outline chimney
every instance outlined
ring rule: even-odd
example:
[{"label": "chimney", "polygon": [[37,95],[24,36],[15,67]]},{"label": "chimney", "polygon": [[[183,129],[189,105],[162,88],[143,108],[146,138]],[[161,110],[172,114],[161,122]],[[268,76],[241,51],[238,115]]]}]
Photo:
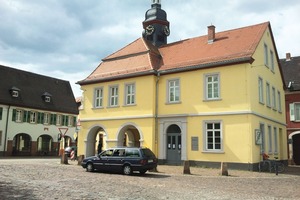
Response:
[{"label": "chimney", "polygon": [[214,42],[215,38],[215,26],[214,25],[210,25],[209,27],[208,25],[208,44],[212,44]]},{"label": "chimney", "polygon": [[286,61],[290,61],[291,59],[291,54],[290,53],[286,53]]}]

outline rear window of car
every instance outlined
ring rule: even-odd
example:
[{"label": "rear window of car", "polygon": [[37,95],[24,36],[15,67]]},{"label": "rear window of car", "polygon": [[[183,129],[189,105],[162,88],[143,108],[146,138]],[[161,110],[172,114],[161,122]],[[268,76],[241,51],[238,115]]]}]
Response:
[{"label": "rear window of car", "polygon": [[140,155],[138,149],[126,149],[126,157],[140,157]]},{"label": "rear window of car", "polygon": [[149,149],[142,149],[143,154],[147,157],[155,157],[155,154]]}]

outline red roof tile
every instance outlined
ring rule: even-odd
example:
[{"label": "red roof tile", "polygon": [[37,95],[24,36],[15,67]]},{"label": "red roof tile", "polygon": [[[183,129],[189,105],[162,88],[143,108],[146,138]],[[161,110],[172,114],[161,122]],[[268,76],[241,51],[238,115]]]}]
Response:
[{"label": "red roof tile", "polygon": [[103,59],[99,66],[84,80],[79,82],[79,84],[86,84],[103,80],[118,78],[130,76],[139,75],[146,72],[150,73],[156,70],[163,71],[183,69],[190,66],[205,65],[213,63],[225,63],[232,60],[234,62],[246,58],[250,60],[258,44],[269,25],[269,22],[265,22],[260,24],[222,32],[216,32],[214,42],[209,45],[207,35],[180,41],[162,46],[158,49],[149,42],[141,38],[138,39],[116,52]]}]

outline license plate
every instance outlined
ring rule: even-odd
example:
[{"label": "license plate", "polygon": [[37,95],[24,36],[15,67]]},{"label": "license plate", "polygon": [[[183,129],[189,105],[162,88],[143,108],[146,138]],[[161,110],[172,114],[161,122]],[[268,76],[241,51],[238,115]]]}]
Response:
[{"label": "license plate", "polygon": [[148,163],[152,163],[153,161],[151,158],[149,161],[148,159]]}]

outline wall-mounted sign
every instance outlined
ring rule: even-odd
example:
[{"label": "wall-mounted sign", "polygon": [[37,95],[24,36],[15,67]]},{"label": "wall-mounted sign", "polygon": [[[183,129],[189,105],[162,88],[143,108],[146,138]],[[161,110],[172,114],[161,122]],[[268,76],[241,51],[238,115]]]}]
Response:
[{"label": "wall-mounted sign", "polygon": [[259,129],[255,129],[255,144],[257,145],[261,145],[262,143],[262,135],[260,130]]}]

